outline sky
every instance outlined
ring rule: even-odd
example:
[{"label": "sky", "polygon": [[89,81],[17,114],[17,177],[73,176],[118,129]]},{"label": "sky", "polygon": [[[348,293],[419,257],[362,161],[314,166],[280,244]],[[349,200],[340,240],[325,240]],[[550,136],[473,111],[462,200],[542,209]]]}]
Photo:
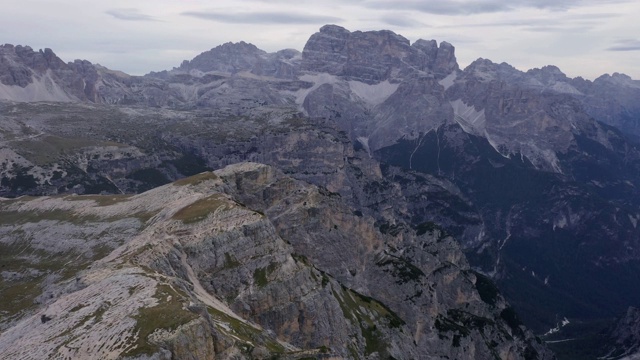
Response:
[{"label": "sky", "polygon": [[640,1],[634,0],[328,0],[217,0],[4,0],[0,14],[0,43],[30,46],[36,50],[50,48],[66,62],[83,59],[134,75],[142,75],[152,71],[168,70],[201,53],[226,42],[249,42],[268,52],[291,48],[302,51],[308,38],[324,24],[340,25],[351,31],[392,30],[413,42],[419,39],[446,41],[455,46],[458,62],[462,69],[479,57],[498,63],[506,62],[523,71],[548,65],[557,65],[567,76],[593,79],[603,74],[619,72],[640,80]]}]

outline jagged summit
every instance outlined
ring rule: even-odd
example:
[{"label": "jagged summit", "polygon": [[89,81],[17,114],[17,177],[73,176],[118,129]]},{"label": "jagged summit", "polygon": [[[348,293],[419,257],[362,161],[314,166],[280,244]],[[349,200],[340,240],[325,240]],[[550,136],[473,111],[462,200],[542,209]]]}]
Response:
[{"label": "jagged summit", "polygon": [[258,49],[255,45],[243,41],[236,43],[228,42],[211,49],[198,55],[190,61],[186,60],[182,63],[178,69],[187,71],[192,70],[198,70],[203,72],[216,71],[232,73],[249,70],[259,62],[266,53],[265,51]]},{"label": "jagged summit", "polygon": [[121,72],[113,71],[85,60],[77,60],[66,63],[61,59],[49,48],[37,51],[28,46],[6,44],[0,47],[0,99],[23,102],[36,101],[70,102],[87,101],[96,103],[109,102],[109,93],[119,90],[126,86],[121,82],[129,76]]},{"label": "jagged summit", "polygon": [[362,32],[358,31],[351,32],[345,28],[335,25],[325,25],[316,33],[311,36],[304,48],[302,55],[303,59],[302,66],[303,70],[328,73],[371,84],[394,78],[398,76],[402,77],[418,71],[430,71],[438,76],[443,77],[458,69],[453,46],[443,41],[438,48],[435,41],[418,40],[412,47],[408,39],[388,30]]},{"label": "jagged summit", "polygon": [[24,88],[33,82],[32,74],[42,75],[48,70],[68,69],[68,65],[63,62],[51,49],[47,48],[43,50],[35,51],[29,46],[5,44],[0,47],[0,82],[6,85],[16,85]]},{"label": "jagged summit", "polygon": [[261,76],[266,76],[278,78],[290,78],[294,76],[296,72],[296,59],[300,54],[297,50],[289,49],[281,50],[275,53],[268,53],[256,47],[255,45],[243,41],[236,43],[228,42],[200,54],[191,60],[186,60],[178,67],[171,71],[177,74],[185,72],[195,76],[201,76],[206,73],[222,73],[231,75],[246,72]]}]

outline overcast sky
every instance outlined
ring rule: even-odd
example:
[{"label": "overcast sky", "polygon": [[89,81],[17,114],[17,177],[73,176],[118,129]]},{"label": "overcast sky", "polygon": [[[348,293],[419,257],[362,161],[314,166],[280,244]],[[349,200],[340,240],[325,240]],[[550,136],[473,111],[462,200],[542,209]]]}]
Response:
[{"label": "overcast sky", "polygon": [[522,70],[554,64],[571,77],[580,76],[591,79],[605,73],[622,72],[640,80],[640,0],[327,0],[321,1],[299,0],[105,0],[3,0],[0,15],[0,42],[32,46],[35,50],[49,47],[65,61],[83,59],[135,75],[172,68],[206,50],[229,41],[236,42],[243,40],[269,52],[287,48],[302,50],[307,39],[323,25],[329,23],[340,25],[352,31],[390,29],[413,42],[419,38],[450,42],[455,46],[458,61],[462,69],[479,56],[497,62],[506,62]]}]

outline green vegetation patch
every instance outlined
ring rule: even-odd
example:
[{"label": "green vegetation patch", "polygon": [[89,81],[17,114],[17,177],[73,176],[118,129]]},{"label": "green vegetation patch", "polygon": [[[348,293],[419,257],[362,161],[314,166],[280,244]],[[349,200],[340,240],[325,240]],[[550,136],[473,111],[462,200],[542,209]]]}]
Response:
[{"label": "green vegetation patch", "polygon": [[80,138],[65,138],[57,136],[48,135],[46,136],[26,140],[18,141],[13,144],[19,154],[36,165],[47,165],[59,160],[62,156],[74,153],[81,149],[91,147],[118,146],[125,146],[121,144],[113,142],[98,141],[90,139]]},{"label": "green vegetation patch", "polygon": [[77,214],[72,211],[56,209],[44,211],[3,211],[0,207],[0,225],[13,225],[38,222],[46,220],[70,222],[76,224],[81,224],[92,221],[99,221],[98,217],[91,215],[81,215]]},{"label": "green vegetation patch", "polygon": [[260,288],[261,288],[267,285],[269,281],[268,276],[276,270],[279,265],[278,263],[270,263],[269,267],[263,268],[258,268],[255,270],[253,275],[254,279],[254,283]]},{"label": "green vegetation patch", "polygon": [[488,326],[491,327],[495,325],[495,322],[490,319],[478,316],[462,310],[456,309],[449,309],[446,316],[442,315],[442,314],[437,317],[434,324],[439,333],[440,339],[447,338],[444,334],[453,333],[452,346],[459,347],[461,338],[469,336],[472,330],[481,330]]},{"label": "green vegetation patch", "polygon": [[472,272],[476,277],[476,281],[475,286],[483,302],[484,302],[490,305],[495,305],[499,297],[499,291],[491,279],[477,272]]},{"label": "green vegetation patch", "polygon": [[42,292],[41,283],[44,279],[44,276],[38,276],[38,277],[17,281],[11,281],[11,282],[0,279],[0,293],[2,300],[0,303],[0,317],[3,319],[9,319],[13,317],[18,316],[24,312],[29,310],[35,307],[34,301]]},{"label": "green vegetation patch", "polygon": [[173,182],[173,185],[179,186],[196,185],[209,180],[215,180],[219,178],[215,173],[211,172],[204,172],[199,174],[184,178]]},{"label": "green vegetation patch", "polygon": [[508,307],[501,311],[500,316],[507,324],[512,330],[515,335],[524,338],[524,334],[520,327],[523,324],[518,317],[515,311],[512,307]]},{"label": "green vegetation patch", "polygon": [[296,263],[301,263],[307,266],[311,266],[311,264],[307,257],[304,255],[299,254],[295,253],[290,254]]},{"label": "green vegetation patch", "polygon": [[438,231],[442,233],[444,232],[441,227],[433,222],[429,221],[428,222],[424,222],[420,224],[415,227],[417,237],[424,234],[427,233],[432,233],[436,231]]},{"label": "green vegetation patch", "polygon": [[[29,223],[35,223],[46,220],[61,222],[66,222],[78,225],[85,225],[92,222],[112,222],[129,218],[135,218],[144,223],[157,214],[161,210],[149,211],[142,211],[131,214],[124,214],[103,218],[96,215],[88,214],[81,214],[77,213],[72,210],[54,209],[42,211],[27,211],[9,210],[9,206],[17,201],[21,201],[26,197],[22,197],[18,200],[12,200],[0,202],[0,226],[5,225],[17,225]],[[94,201],[99,207],[108,206],[127,201],[134,195],[75,195],[71,196],[67,195],[61,197],[55,196],[66,201]],[[31,200],[27,198],[25,201]]]},{"label": "green vegetation patch", "polygon": [[215,308],[208,307],[208,311],[215,322],[227,325],[225,326],[219,326],[219,330],[229,334],[236,338],[239,344],[236,345],[241,348],[250,353],[253,349],[255,345],[263,345],[271,354],[276,355],[284,354],[286,350],[277,340],[268,336],[261,330],[255,328],[249,324],[227,314]]},{"label": "green vegetation patch", "polygon": [[69,310],[70,312],[74,312],[78,311],[83,308],[87,306],[86,304],[79,304],[73,307],[73,308]]},{"label": "green vegetation patch", "polygon": [[42,283],[48,275],[55,274],[60,276],[59,281],[63,281],[71,278],[91,263],[92,259],[79,257],[77,253],[51,254],[45,251],[32,248],[28,243],[15,242],[11,244],[0,243],[0,271],[12,272],[16,274],[15,278],[0,277],[0,319],[7,319],[19,316],[25,312],[35,308],[35,300],[42,292]]},{"label": "green vegetation patch", "polygon": [[402,232],[405,228],[403,224],[390,224],[387,222],[380,223],[376,222],[376,226],[380,227],[379,228],[379,231],[383,234],[388,234],[394,236],[396,236]]},{"label": "green vegetation patch", "polygon": [[198,174],[207,171],[213,170],[207,166],[205,160],[198,156],[194,154],[190,154],[186,153],[181,158],[173,160],[167,162],[175,167],[178,172],[185,176],[190,176]]},{"label": "green vegetation patch", "polygon": [[384,271],[390,273],[399,280],[395,281],[399,284],[404,284],[413,281],[418,282],[420,278],[425,276],[424,272],[413,264],[408,260],[404,258],[395,256],[385,253],[385,257],[375,264],[381,267],[385,267]]},{"label": "green vegetation patch", "polygon": [[143,307],[138,310],[138,315],[135,315],[136,325],[133,332],[137,334],[137,339],[135,343],[124,352],[122,356],[136,357],[145,354],[151,355],[158,351],[158,347],[148,341],[148,336],[158,329],[163,329],[172,331],[185,324],[199,317],[195,314],[183,309],[182,302],[184,298],[180,293],[168,285],[159,285],[154,296],[159,302],[155,307]]},{"label": "green vegetation patch", "polygon": [[229,201],[223,196],[219,194],[215,194],[205,198],[198,200],[175,213],[172,218],[176,220],[180,220],[186,224],[198,222],[203,220],[211,213],[224,206],[231,206]]},{"label": "green vegetation patch", "polygon": [[171,181],[162,172],[157,169],[151,168],[145,168],[134,171],[126,177],[132,179],[138,181],[142,183],[137,188],[137,192],[140,193],[169,183]]},{"label": "green vegetation patch", "polygon": [[131,194],[116,194],[114,195],[77,195],[65,196],[63,199],[66,201],[93,201],[100,207],[113,205],[130,200],[133,195]]},{"label": "green vegetation patch", "polygon": [[223,269],[230,269],[235,268],[241,265],[241,263],[233,256],[228,252],[225,252],[224,257],[225,255],[225,260],[224,264]]},{"label": "green vegetation patch", "polygon": [[391,328],[399,328],[406,324],[402,319],[385,305],[378,301],[370,297],[360,294],[355,291],[342,286],[340,295],[334,291],[334,296],[338,301],[345,317],[351,320],[360,326],[362,336],[365,340],[365,355],[369,355],[377,351],[382,359],[387,355],[388,344],[383,340],[383,335],[377,327],[382,322],[386,321],[387,325]]}]

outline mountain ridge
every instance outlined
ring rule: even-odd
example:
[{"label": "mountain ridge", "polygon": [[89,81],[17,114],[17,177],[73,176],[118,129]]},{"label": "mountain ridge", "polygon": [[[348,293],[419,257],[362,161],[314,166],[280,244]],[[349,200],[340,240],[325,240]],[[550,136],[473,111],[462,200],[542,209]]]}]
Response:
[{"label": "mountain ridge", "polygon": [[[278,356],[294,359],[310,356],[364,357],[377,356],[443,357],[470,352],[485,358],[498,353],[507,358],[552,357],[515,319],[501,314],[511,311],[498,293],[480,294],[482,278],[470,271],[454,241],[436,230],[428,231],[416,238],[406,231],[407,239],[421,239],[420,263],[403,260],[374,227],[372,219],[351,214],[338,197],[316,187],[288,178],[271,167],[254,163],[238,163],[213,172],[204,173],[133,196],[71,196],[1,201],[3,217],[32,211],[46,204],[49,213],[18,222],[25,233],[3,237],[2,246],[21,246],[18,236],[34,236],[24,260],[41,271],[12,280],[19,285],[43,280],[44,293],[37,306],[24,308],[25,299],[14,293],[2,309],[12,321],[1,323],[0,348],[6,359],[25,359],[57,356],[121,358],[150,356],[161,359],[182,356],[201,359],[215,357],[248,358]],[[101,246],[100,236],[91,235],[91,227],[101,224],[103,228],[120,227],[127,234],[102,251],[94,263],[79,255],[78,272],[64,275],[36,259],[43,255],[54,259],[77,255],[62,252],[69,244],[51,243],[51,238],[36,236],[39,226],[47,226],[63,236],[69,232],[81,233],[95,249]],[[54,223],[46,217],[61,211],[67,213],[67,218]],[[454,298],[464,297],[465,307],[459,304],[446,311]],[[423,287],[442,288],[440,295],[418,290]],[[11,263],[10,271],[21,274],[20,264]],[[438,251],[446,255],[446,262],[436,259]],[[463,331],[458,323],[469,323]]]}]

